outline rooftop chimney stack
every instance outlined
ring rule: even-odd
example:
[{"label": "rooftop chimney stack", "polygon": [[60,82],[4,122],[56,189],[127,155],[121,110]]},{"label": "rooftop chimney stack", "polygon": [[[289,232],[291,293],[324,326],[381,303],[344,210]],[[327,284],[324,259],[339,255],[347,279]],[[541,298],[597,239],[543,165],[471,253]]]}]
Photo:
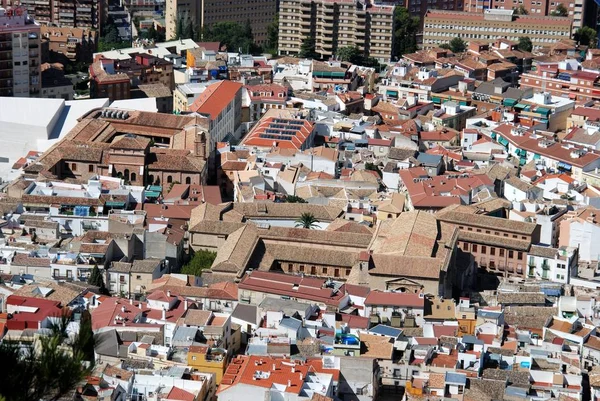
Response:
[{"label": "rooftop chimney stack", "polygon": [[162,312],[161,320],[164,320],[162,321],[166,320],[166,309],[164,308],[163,307]]}]

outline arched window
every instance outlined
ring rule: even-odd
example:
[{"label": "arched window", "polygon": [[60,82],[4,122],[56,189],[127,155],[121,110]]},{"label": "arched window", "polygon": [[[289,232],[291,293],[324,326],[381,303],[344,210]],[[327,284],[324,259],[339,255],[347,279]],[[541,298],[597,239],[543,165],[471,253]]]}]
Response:
[{"label": "arched window", "polygon": [[129,169],[125,169],[124,172],[124,178],[125,180],[129,180],[130,178],[130,173]]},{"label": "arched window", "polygon": [[172,176],[168,175],[170,176],[167,176],[167,183],[172,183],[173,181]]},{"label": "arched window", "polygon": [[131,173],[131,178],[129,179],[133,182],[134,180],[135,182],[137,177],[136,173]]},{"label": "arched window", "polygon": [[387,217],[388,218],[392,218],[392,214],[388,214]]},{"label": "arched window", "polygon": [[185,184],[189,184],[187,185],[191,184],[191,179],[190,177],[186,177],[185,182]]}]

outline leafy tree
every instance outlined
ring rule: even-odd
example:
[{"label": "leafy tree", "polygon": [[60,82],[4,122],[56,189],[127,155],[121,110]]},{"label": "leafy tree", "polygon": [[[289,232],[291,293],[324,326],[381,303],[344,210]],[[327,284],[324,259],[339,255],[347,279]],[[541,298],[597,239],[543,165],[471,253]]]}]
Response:
[{"label": "leafy tree", "polygon": [[185,24],[182,36],[183,36],[182,39],[190,39],[194,38],[194,30],[193,25],[191,19],[188,19],[188,20]]},{"label": "leafy tree", "polygon": [[596,43],[597,39],[597,32],[593,29],[587,26],[583,26],[577,30],[574,36],[576,41],[581,45],[589,46],[594,47]]},{"label": "leafy tree", "polygon": [[342,61],[350,62],[354,64],[362,64],[363,60],[363,55],[358,46],[346,46],[338,49],[336,56]]},{"label": "leafy tree", "polygon": [[460,37],[456,37],[450,41],[449,44],[451,49],[453,53],[461,53],[465,51],[467,47],[467,43],[461,38]]},{"label": "leafy tree", "polygon": [[443,43],[438,46],[438,47],[442,49],[451,50],[451,48],[449,44],[447,43]]},{"label": "leafy tree", "polygon": [[522,51],[531,52],[533,48],[533,46],[530,38],[526,36],[522,37],[520,37],[518,43],[518,49]]},{"label": "leafy tree", "polygon": [[316,51],[316,42],[314,38],[310,36],[308,36],[302,41],[300,49],[299,56],[301,58],[317,59],[320,58]]},{"label": "leafy tree", "polygon": [[176,30],[175,36],[176,35],[175,39],[181,39],[183,34],[184,28],[184,22],[182,17],[180,17],[177,19]]},{"label": "leafy tree", "polygon": [[567,8],[561,3],[559,3],[556,7],[554,11],[552,11],[551,15],[556,16],[560,16],[564,17],[568,16],[569,13]]},{"label": "leafy tree", "polygon": [[[66,334],[66,328],[70,319],[66,317],[61,317],[49,336],[39,338],[37,345],[22,351],[18,343],[4,340],[0,345],[0,377],[2,377],[2,386],[0,386],[0,398],[9,401],[56,401],[71,391],[90,372],[82,365],[86,358],[80,348],[79,334],[69,338]],[[93,362],[93,341],[91,344],[92,350],[90,362]]]},{"label": "leafy tree", "polygon": [[380,169],[375,164],[370,162],[366,162],[365,165],[365,169],[370,171],[374,171],[377,172],[380,177],[382,177],[382,173]]},{"label": "leafy tree", "polygon": [[184,274],[199,276],[201,275],[203,270],[210,268],[216,257],[217,253],[205,250],[200,250],[195,252],[191,260],[182,268],[181,273]]},{"label": "leafy tree", "polygon": [[409,12],[406,8],[396,6],[394,13],[394,27],[395,25],[393,48],[393,56],[398,57],[402,57],[402,55],[415,52],[417,49],[417,38],[416,36],[420,26],[419,18],[411,16]]},{"label": "leafy tree", "polygon": [[296,222],[295,227],[310,229],[313,229],[318,227],[319,222],[312,213],[306,212],[304,214],[303,212]]},{"label": "leafy tree", "polygon": [[92,270],[88,279],[88,284],[98,287],[99,287],[99,292],[102,294],[108,294],[109,292],[105,285],[104,281],[103,276],[97,265],[98,264],[95,264]]},{"label": "leafy tree", "polygon": [[528,15],[529,13],[527,9],[522,5],[521,5],[515,9],[514,14],[517,15]]},{"label": "leafy tree", "polygon": [[293,195],[288,195],[287,197],[286,195],[285,202],[288,203],[307,203],[306,200],[300,197]]},{"label": "leafy tree", "polygon": [[278,55],[278,44],[279,24],[279,20],[277,15],[274,20],[267,26],[267,51],[274,55]]},{"label": "leafy tree", "polygon": [[240,51],[255,54],[260,52],[261,48],[254,43],[252,31],[249,22],[242,24],[226,21],[228,22],[220,22],[203,27],[202,38],[203,41],[212,41],[219,42],[221,46],[226,46],[229,51]]}]

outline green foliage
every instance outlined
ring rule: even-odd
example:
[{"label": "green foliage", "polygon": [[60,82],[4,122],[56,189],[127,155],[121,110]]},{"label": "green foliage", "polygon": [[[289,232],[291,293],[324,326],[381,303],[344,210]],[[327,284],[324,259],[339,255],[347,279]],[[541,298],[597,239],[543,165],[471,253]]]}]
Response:
[{"label": "green foliage", "polygon": [[350,62],[354,64],[361,64],[363,58],[363,54],[357,46],[346,46],[338,49],[336,56],[342,61]]},{"label": "green foliage", "polygon": [[569,13],[567,8],[561,3],[559,3],[556,7],[554,11],[552,11],[551,15],[556,16],[560,16],[564,17],[568,16]]},{"label": "green foliage", "polygon": [[295,227],[301,228],[312,229],[317,228],[319,222],[313,214],[308,212],[302,213],[296,222]]},{"label": "green foliage", "polygon": [[438,46],[438,47],[442,49],[451,50],[451,48],[449,44],[447,43],[443,43]]},{"label": "green foliage", "polygon": [[270,54],[274,55],[278,55],[278,42],[279,24],[279,20],[277,15],[274,20],[267,26],[267,45],[266,49]]},{"label": "green foliage", "polygon": [[521,5],[515,9],[514,12],[515,15],[528,15],[529,13],[527,9],[522,5]]},{"label": "green foliage", "polygon": [[520,37],[518,43],[518,49],[522,51],[531,52],[533,48],[533,46],[531,40],[529,37],[523,36],[525,37]]},{"label": "green foliage", "polygon": [[314,38],[310,36],[306,36],[308,37],[304,38],[301,44],[299,55],[300,58],[318,59],[321,57],[316,52],[316,42]]},{"label": "green foliage", "polygon": [[190,275],[199,276],[201,275],[203,270],[210,268],[216,257],[217,253],[205,250],[200,250],[195,252],[191,260],[182,268],[181,273]]},{"label": "green foliage", "polygon": [[594,29],[587,26],[578,29],[574,36],[575,40],[581,45],[589,46],[594,48],[597,40],[597,33]]},{"label": "green foliage", "polygon": [[287,197],[286,195],[285,202],[288,203],[306,203],[308,202],[304,199],[298,196],[292,195],[288,195]]},{"label": "green foliage", "polygon": [[417,50],[417,40],[416,36],[420,26],[419,18],[411,16],[409,12],[406,8],[397,6],[394,12],[394,24],[395,28],[394,35],[393,56],[398,57],[402,57],[402,55],[412,53]]},{"label": "green foliage", "polygon": [[96,263],[93,268],[88,279],[88,284],[98,287],[101,294],[108,294],[109,292],[105,286],[103,276]]},{"label": "green foliage", "polygon": [[140,37],[144,39],[149,39],[154,41],[155,42],[164,42],[166,39],[164,31],[158,30],[157,31],[153,23],[147,30],[141,32]]},{"label": "green foliage", "polygon": [[380,178],[382,177],[382,173],[380,169],[375,164],[370,162],[366,162],[365,165],[365,169],[368,170],[372,171],[376,171],[380,177]]},{"label": "green foliage", "polygon": [[451,49],[453,53],[461,53],[465,51],[467,47],[467,43],[461,38],[460,37],[456,37],[449,42],[450,49]]},{"label": "green foliage", "polygon": [[[89,332],[86,328],[86,347],[81,346],[84,342],[79,335],[69,337],[66,331],[70,318],[65,315],[59,318],[57,323],[51,326],[51,334],[46,337],[39,337],[37,346],[29,348],[22,352],[19,344],[8,341],[0,342],[0,377],[2,377],[2,386],[0,386],[0,398],[7,401],[56,401],[71,391],[90,371],[84,367],[83,362],[87,360],[93,363],[93,335],[91,335],[91,318],[89,325]],[[87,355],[81,350],[88,349]]]},{"label": "green foliage", "polygon": [[204,27],[202,34],[202,41],[210,41],[219,42],[221,46],[226,46],[228,51],[237,52],[241,50],[242,53],[258,54],[263,50],[254,43],[252,31],[249,21],[244,24],[240,24],[233,22],[220,22],[213,24]]}]

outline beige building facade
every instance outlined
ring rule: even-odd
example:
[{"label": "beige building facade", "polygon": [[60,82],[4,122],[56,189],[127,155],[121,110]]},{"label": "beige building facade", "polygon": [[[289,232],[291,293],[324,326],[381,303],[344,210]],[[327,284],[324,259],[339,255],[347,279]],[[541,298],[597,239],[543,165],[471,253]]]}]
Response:
[{"label": "beige building facade", "polygon": [[513,10],[495,10],[487,10],[483,13],[475,13],[451,11],[433,10],[428,11],[425,17],[423,32],[423,48],[428,49],[437,47],[441,44],[447,43],[455,37],[459,37],[468,42],[472,40],[491,43],[502,37],[512,41],[518,41],[520,37],[525,36],[530,38],[534,47],[545,47],[559,40],[570,39],[572,20],[565,17],[554,17],[523,15],[515,16]]},{"label": "beige building facade", "polygon": [[394,5],[372,5],[367,6],[367,2],[340,0],[319,0],[312,2],[308,0],[282,0],[280,4],[279,23],[279,55],[297,55],[300,51],[302,41],[308,37],[315,37],[315,51],[323,58],[335,55],[340,48],[350,46],[358,46],[360,50],[364,51],[366,56],[373,57],[382,62],[388,62],[391,58],[393,39],[393,23]]}]

